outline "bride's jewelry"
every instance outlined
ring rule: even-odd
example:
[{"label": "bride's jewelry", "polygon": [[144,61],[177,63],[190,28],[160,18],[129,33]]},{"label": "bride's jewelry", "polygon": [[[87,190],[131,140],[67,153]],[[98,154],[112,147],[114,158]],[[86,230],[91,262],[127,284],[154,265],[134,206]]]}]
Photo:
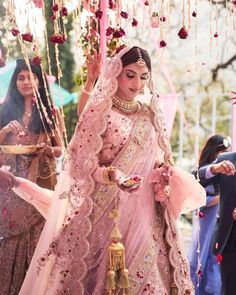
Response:
[{"label": "bride's jewelry", "polygon": [[121,99],[117,96],[113,96],[112,98],[113,106],[115,107],[122,112],[126,114],[131,114],[135,113],[139,110],[140,106],[139,103],[133,100],[134,101],[126,101]]},{"label": "bride's jewelry", "polygon": [[144,67],[142,66],[146,66],[146,62],[145,61],[142,57],[141,51],[140,48],[137,48],[138,57],[139,57],[137,61],[136,62],[139,66]]},{"label": "bride's jewelry", "polygon": [[26,109],[23,115],[24,116],[28,118],[31,118],[32,114],[32,111],[26,111]]}]

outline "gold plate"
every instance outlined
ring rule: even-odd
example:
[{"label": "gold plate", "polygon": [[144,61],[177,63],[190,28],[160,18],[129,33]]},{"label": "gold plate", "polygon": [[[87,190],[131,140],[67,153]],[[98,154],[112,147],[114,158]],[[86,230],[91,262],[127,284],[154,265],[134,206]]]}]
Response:
[{"label": "gold plate", "polygon": [[15,154],[28,154],[37,153],[45,146],[39,145],[0,145],[0,151],[4,152],[2,153]]}]

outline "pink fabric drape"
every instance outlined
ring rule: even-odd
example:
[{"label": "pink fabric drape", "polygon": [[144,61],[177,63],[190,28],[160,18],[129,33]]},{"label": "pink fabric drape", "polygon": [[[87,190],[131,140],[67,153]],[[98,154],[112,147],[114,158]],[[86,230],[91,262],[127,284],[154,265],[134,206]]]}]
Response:
[{"label": "pink fabric drape", "polygon": [[167,95],[160,95],[159,98],[160,104],[162,108],[163,113],[166,125],[167,131],[168,136],[170,137],[172,130],[176,114],[178,103],[178,98],[177,94],[169,94]]},{"label": "pink fabric drape", "polygon": [[100,20],[100,49],[102,65],[106,64],[105,63],[106,55],[106,37],[107,19],[107,0],[101,0],[100,3],[100,9],[103,13],[102,17]]}]

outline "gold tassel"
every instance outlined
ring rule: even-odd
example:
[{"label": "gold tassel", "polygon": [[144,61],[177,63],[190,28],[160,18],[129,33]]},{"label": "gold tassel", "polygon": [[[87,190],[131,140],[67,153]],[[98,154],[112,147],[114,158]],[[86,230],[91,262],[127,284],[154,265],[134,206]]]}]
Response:
[{"label": "gold tassel", "polygon": [[178,291],[177,287],[174,282],[171,284],[171,286],[170,295],[178,295]]},{"label": "gold tassel", "polygon": [[122,236],[116,222],[119,214],[117,209],[113,209],[111,213],[110,212],[110,216],[114,221],[115,223],[111,233],[111,242],[108,248],[108,267],[109,269],[107,273],[106,282],[106,289],[109,295],[112,295],[116,288],[123,289],[123,295],[128,295],[128,290],[126,290],[130,287],[129,276],[129,272],[125,265],[125,250],[124,246],[121,242]]},{"label": "gold tassel", "polygon": [[125,268],[121,270],[119,279],[117,285],[120,288],[126,289],[130,287],[129,274],[129,273],[128,269]]},{"label": "gold tassel", "polygon": [[105,287],[107,291],[111,291],[115,290],[116,287],[115,276],[116,275],[114,271],[110,270],[107,272],[106,285]]}]

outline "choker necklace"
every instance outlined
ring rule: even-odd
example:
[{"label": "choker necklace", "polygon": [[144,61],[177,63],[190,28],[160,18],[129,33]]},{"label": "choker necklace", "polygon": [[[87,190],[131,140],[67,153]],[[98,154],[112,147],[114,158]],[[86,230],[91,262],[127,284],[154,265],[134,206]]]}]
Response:
[{"label": "choker necklace", "polygon": [[113,106],[115,107],[122,112],[126,114],[131,114],[135,113],[139,110],[140,106],[139,103],[133,100],[134,101],[126,101],[121,99],[117,96],[113,96],[112,99]]}]

